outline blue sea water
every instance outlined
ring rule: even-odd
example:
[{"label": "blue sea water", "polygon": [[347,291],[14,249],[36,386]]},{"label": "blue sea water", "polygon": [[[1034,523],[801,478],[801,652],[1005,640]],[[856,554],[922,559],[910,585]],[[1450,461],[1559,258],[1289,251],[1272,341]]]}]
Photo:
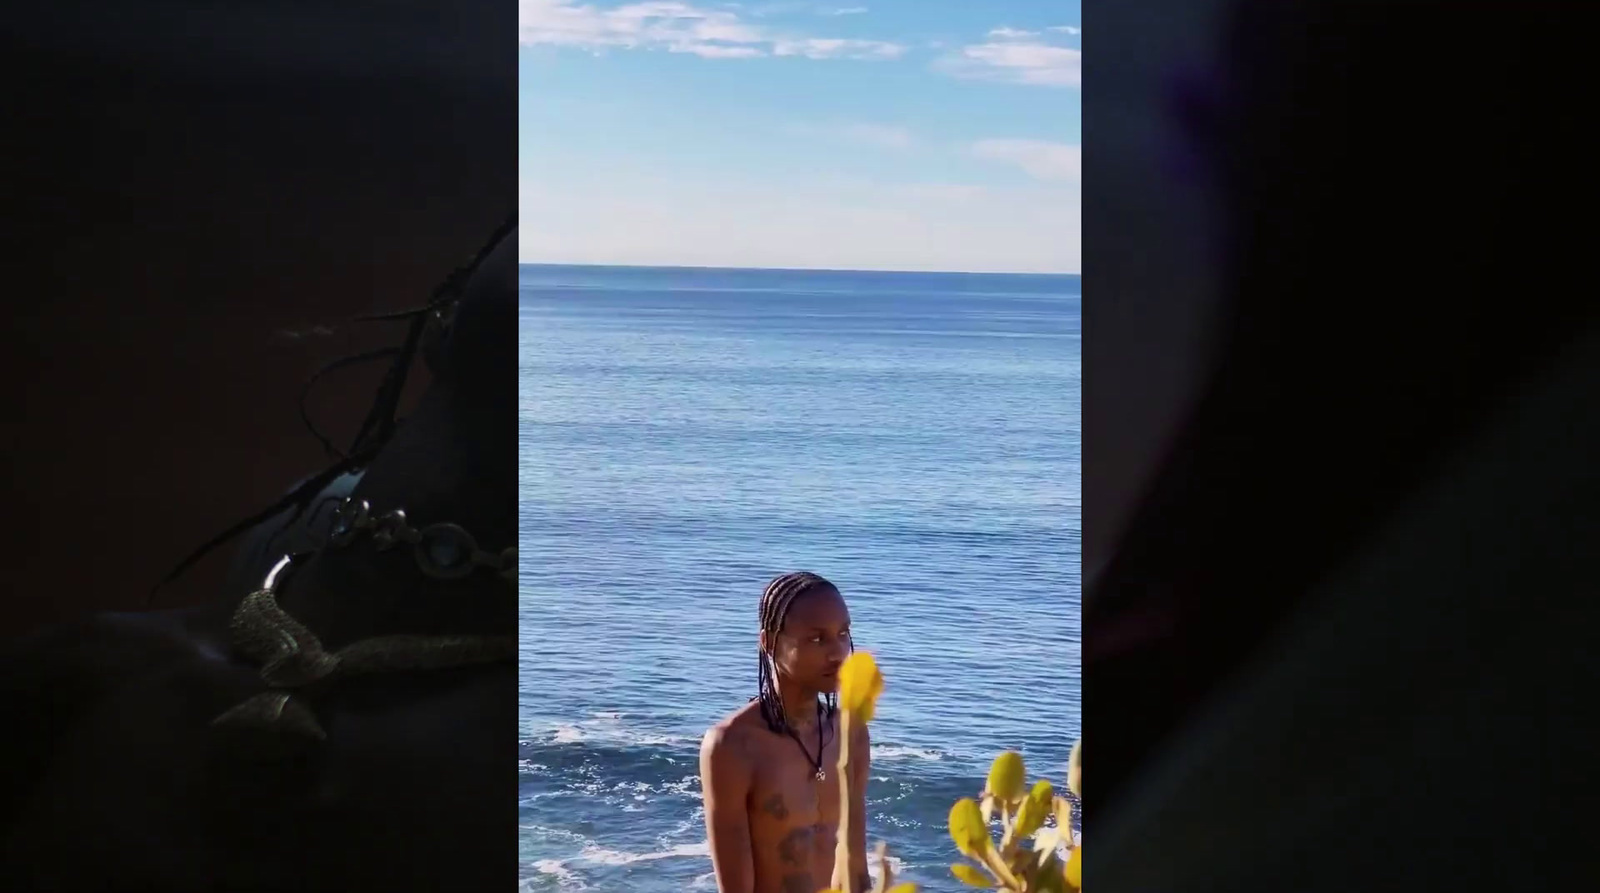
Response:
[{"label": "blue sea water", "polygon": [[899,873],[931,893],[962,889],[947,870],[956,855],[944,829],[950,804],[981,789],[990,759],[1003,748],[1021,749],[1031,769],[1059,782],[1079,723],[1080,288],[1077,277],[523,266],[520,271],[521,827],[522,889],[660,893],[713,888],[697,779],[698,737],[708,725],[755,694],[757,605],[764,582],[786,569],[813,569],[839,584],[852,611],[857,647],[875,652],[888,682],[874,725],[868,840],[887,839]]}]

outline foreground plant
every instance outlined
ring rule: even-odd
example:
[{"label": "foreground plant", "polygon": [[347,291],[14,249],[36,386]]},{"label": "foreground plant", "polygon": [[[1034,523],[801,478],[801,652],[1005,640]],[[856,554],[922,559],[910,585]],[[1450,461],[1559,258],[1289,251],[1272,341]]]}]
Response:
[{"label": "foreground plant", "polygon": [[[1070,829],[1072,808],[1067,798],[1057,795],[1049,782],[1041,779],[1029,788],[1022,756],[1008,751],[995,759],[980,799],[965,798],[957,802],[949,814],[949,832],[959,851],[971,861],[952,865],[952,873],[969,886],[1021,893],[1064,893],[1081,890],[1081,847],[1073,847]],[[998,814],[1002,836],[997,843],[991,836],[990,825]],[[1064,846],[1070,853],[1064,862],[1058,853]],[[1023,841],[1031,842],[1031,848],[1023,848]]]},{"label": "foreground plant", "polygon": [[[850,842],[853,838],[850,820],[851,786],[849,766],[851,741],[856,723],[869,723],[874,715],[876,702],[884,687],[883,677],[870,653],[857,651],[847,659],[840,670],[839,705],[841,709],[838,769],[841,811],[833,873],[827,893],[844,893],[853,889],[850,880],[851,866],[855,861]],[[917,886],[910,882],[895,884],[888,858],[887,845],[881,842],[877,846],[880,868],[880,874],[870,893],[915,893]]]}]

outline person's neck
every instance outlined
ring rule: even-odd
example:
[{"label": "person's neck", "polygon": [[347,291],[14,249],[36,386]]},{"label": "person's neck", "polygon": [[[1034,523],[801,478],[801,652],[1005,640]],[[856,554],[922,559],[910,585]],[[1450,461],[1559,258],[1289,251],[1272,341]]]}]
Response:
[{"label": "person's neck", "polygon": [[779,683],[780,698],[788,725],[795,730],[806,730],[813,729],[819,721],[818,692],[809,690],[797,684],[780,678]]}]

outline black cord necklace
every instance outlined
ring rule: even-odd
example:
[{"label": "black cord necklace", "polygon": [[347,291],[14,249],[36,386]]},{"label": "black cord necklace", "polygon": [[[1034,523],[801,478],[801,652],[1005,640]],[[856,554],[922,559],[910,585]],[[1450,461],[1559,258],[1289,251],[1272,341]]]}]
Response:
[{"label": "black cord necklace", "polygon": [[818,750],[814,758],[793,728],[785,722],[785,727],[787,732],[800,748],[813,768],[815,780],[820,782],[826,780],[826,772],[823,767],[823,763],[825,747],[824,732],[824,710],[822,704],[817,703],[817,716]]}]

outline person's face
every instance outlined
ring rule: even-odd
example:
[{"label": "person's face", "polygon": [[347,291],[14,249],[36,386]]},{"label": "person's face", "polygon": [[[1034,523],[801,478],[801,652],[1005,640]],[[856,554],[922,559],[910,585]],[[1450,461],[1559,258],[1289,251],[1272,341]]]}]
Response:
[{"label": "person's face", "polygon": [[838,691],[839,669],[851,651],[850,616],[842,596],[834,589],[828,588],[805,593],[793,602],[775,642],[768,642],[763,634],[762,646],[771,653],[783,679],[805,689],[825,693]]}]

